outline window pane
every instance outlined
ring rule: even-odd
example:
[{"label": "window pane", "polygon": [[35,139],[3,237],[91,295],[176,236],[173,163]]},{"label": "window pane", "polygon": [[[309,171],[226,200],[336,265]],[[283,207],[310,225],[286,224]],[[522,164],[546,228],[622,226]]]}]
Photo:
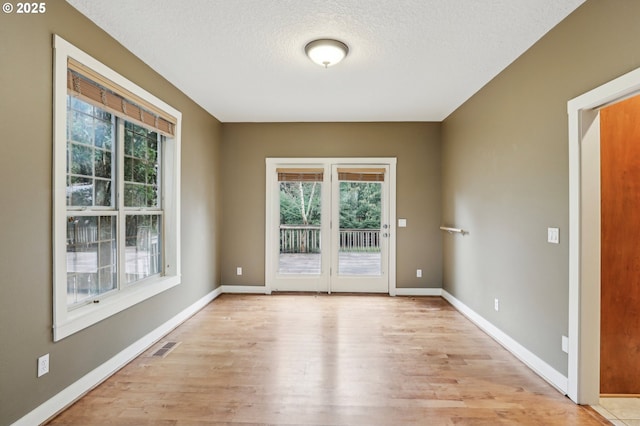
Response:
[{"label": "window pane", "polygon": [[143,160],[133,160],[133,177],[132,181],[138,183],[146,183],[146,173],[147,163]]},{"label": "window pane", "polygon": [[161,261],[162,257],[161,248],[161,215],[127,215],[126,220],[126,237],[125,252],[126,264],[125,268],[126,276],[126,282],[131,283],[161,272]]},{"label": "window pane", "polygon": [[95,115],[98,118],[102,120],[107,122],[111,122],[112,120],[112,116],[109,112],[96,108]]},{"label": "window pane", "polygon": [[158,205],[157,192],[157,188],[154,184],[154,186],[147,186],[145,187],[146,205],[148,207],[157,207]]},{"label": "window pane", "polygon": [[153,139],[149,139],[148,142],[148,157],[149,161],[154,162],[156,161],[157,157],[158,144],[157,143],[157,138]]},{"label": "window pane", "polygon": [[381,204],[382,182],[348,182],[340,181],[339,208],[340,222],[339,234],[338,275],[364,275],[379,276],[382,272],[382,261],[380,247],[381,217]]},{"label": "window pane", "polygon": [[158,173],[159,167],[158,134],[126,121],[125,126],[125,148],[124,169],[125,189],[124,206],[129,207],[159,207],[158,185],[159,179]]},{"label": "window pane", "polygon": [[114,199],[112,190],[115,173],[114,151],[115,125],[114,117],[109,113],[76,98],[68,96],[68,134],[70,138],[67,142],[67,206],[88,207],[94,206],[109,207],[114,207]]},{"label": "window pane", "polygon": [[95,206],[103,206],[107,207],[112,205],[111,181],[105,180],[95,179]]},{"label": "window pane", "polygon": [[128,131],[125,131],[125,155],[129,156],[133,155],[133,134],[130,130],[126,130]]},{"label": "window pane", "polygon": [[125,183],[125,206],[130,207],[147,207],[145,199],[146,197],[145,190],[145,186],[143,185]]},{"label": "window pane", "polygon": [[70,205],[75,206],[89,206],[93,205],[93,179],[89,178],[84,178],[72,176],[70,179],[70,183],[67,189],[67,195]]},{"label": "window pane", "polygon": [[[103,147],[107,149],[111,149],[112,135],[112,127],[110,121],[106,121],[99,119],[94,120],[95,128],[95,135],[94,139],[96,147]],[[96,116],[110,115],[110,114],[96,108],[97,112]]]},{"label": "window pane", "polygon": [[136,134],[134,135],[133,152],[133,156],[139,158],[145,158],[146,138],[147,137],[140,135]]},{"label": "window pane", "polygon": [[71,143],[71,173],[80,175],[91,176],[93,175],[93,151],[92,147]]},{"label": "window pane", "polygon": [[157,186],[157,180],[158,170],[155,168],[148,170],[147,179],[147,183],[155,186],[156,184]]},{"label": "window pane", "polygon": [[89,114],[93,114],[93,107],[92,105],[80,100],[77,98],[69,96],[69,100],[70,100],[69,104],[74,110]]},{"label": "window pane", "polygon": [[102,241],[111,240],[115,238],[115,227],[113,221],[107,219],[100,221],[99,232],[100,233],[98,238]]},{"label": "window pane", "polygon": [[[69,117],[70,121],[69,126],[71,140],[78,143],[88,144],[92,144],[92,132],[90,132],[92,125],[92,120],[91,116],[75,111],[70,111]],[[76,102],[82,102],[77,100],[76,100]]]},{"label": "window pane", "polygon": [[68,216],[67,224],[67,302],[69,306],[88,301],[97,296],[117,288],[116,273],[116,218],[111,216]]},{"label": "window pane", "polygon": [[95,175],[98,177],[107,178],[111,178],[112,171],[111,158],[111,152],[97,149],[95,152]]},{"label": "window pane", "polygon": [[129,157],[125,157],[124,162],[124,180],[129,182],[133,181],[133,173],[134,159]]}]

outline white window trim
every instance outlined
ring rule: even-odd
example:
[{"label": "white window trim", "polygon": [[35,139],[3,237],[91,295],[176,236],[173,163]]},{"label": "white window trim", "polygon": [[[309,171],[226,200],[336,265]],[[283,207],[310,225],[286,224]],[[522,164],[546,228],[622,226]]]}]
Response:
[{"label": "white window trim", "polygon": [[[181,279],[180,250],[180,168],[181,136],[181,113],[172,107],[58,36],[54,34],[53,131],[53,320],[54,341],[60,340],[149,298],[180,284]],[[120,290],[115,294],[101,299],[99,303],[93,303],[70,310],[67,305],[66,262],[66,175],[67,77],[67,58],[73,58],[108,79],[176,118],[175,136],[167,141],[164,151],[164,213],[163,218],[164,240],[164,272],[162,276],[153,277],[133,286],[120,286]]]}]

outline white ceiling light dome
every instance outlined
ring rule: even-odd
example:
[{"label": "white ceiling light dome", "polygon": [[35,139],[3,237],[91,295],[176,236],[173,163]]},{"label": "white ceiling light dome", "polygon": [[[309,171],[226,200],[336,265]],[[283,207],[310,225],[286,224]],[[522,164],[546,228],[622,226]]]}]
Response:
[{"label": "white ceiling light dome", "polygon": [[340,41],[332,39],[318,39],[308,43],[305,47],[305,52],[312,61],[326,68],[335,65],[343,60],[347,56],[349,49],[347,45]]}]

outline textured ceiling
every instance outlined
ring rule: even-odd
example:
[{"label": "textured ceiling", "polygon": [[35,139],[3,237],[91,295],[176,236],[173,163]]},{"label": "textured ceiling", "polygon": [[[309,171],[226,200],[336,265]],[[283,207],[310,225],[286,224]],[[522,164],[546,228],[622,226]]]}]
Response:
[{"label": "textured ceiling", "polygon": [[[585,0],[108,0],[66,0],[222,122],[357,121],[441,121],[580,5]],[[335,38],[347,43],[350,49],[348,57],[338,65],[325,69],[311,62],[304,54],[305,43],[317,38]]]}]

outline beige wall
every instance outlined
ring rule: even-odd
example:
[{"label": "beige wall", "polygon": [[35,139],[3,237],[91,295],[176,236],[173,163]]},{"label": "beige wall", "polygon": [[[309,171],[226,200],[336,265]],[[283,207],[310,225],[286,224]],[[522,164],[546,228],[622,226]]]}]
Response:
[{"label": "beige wall", "polygon": [[[444,288],[563,374],[567,375],[567,355],[561,351],[561,336],[568,333],[568,146],[567,101],[622,74],[640,66],[640,25],[640,2],[633,0],[589,0],[443,122],[443,221],[470,231],[464,238],[446,238],[444,242]],[[560,227],[560,245],[546,243],[547,227]],[[500,298],[500,312],[493,311],[493,298]]]},{"label": "beige wall", "polygon": [[[63,1],[48,1],[45,15],[0,15],[0,183],[0,302],[0,425],[10,424],[78,379],[212,290],[219,284],[220,264],[219,242],[220,218],[219,153],[221,124]],[[166,292],[54,344],[52,340],[52,265],[51,239],[52,135],[52,33],[54,32],[183,112],[182,166],[182,285]],[[51,372],[40,379],[36,379],[36,358],[50,352]]]},{"label": "beige wall", "polygon": [[[223,209],[222,283],[226,285],[263,285],[265,280],[265,157],[397,157],[397,218],[407,218],[408,227],[397,229],[397,287],[441,287],[441,235],[439,230],[441,205],[440,182],[440,123],[293,123],[271,124],[236,124],[224,123],[223,127],[222,168],[224,176]],[[236,276],[236,266],[243,266],[243,276]],[[415,278],[416,269],[423,269],[423,278]]]}]

